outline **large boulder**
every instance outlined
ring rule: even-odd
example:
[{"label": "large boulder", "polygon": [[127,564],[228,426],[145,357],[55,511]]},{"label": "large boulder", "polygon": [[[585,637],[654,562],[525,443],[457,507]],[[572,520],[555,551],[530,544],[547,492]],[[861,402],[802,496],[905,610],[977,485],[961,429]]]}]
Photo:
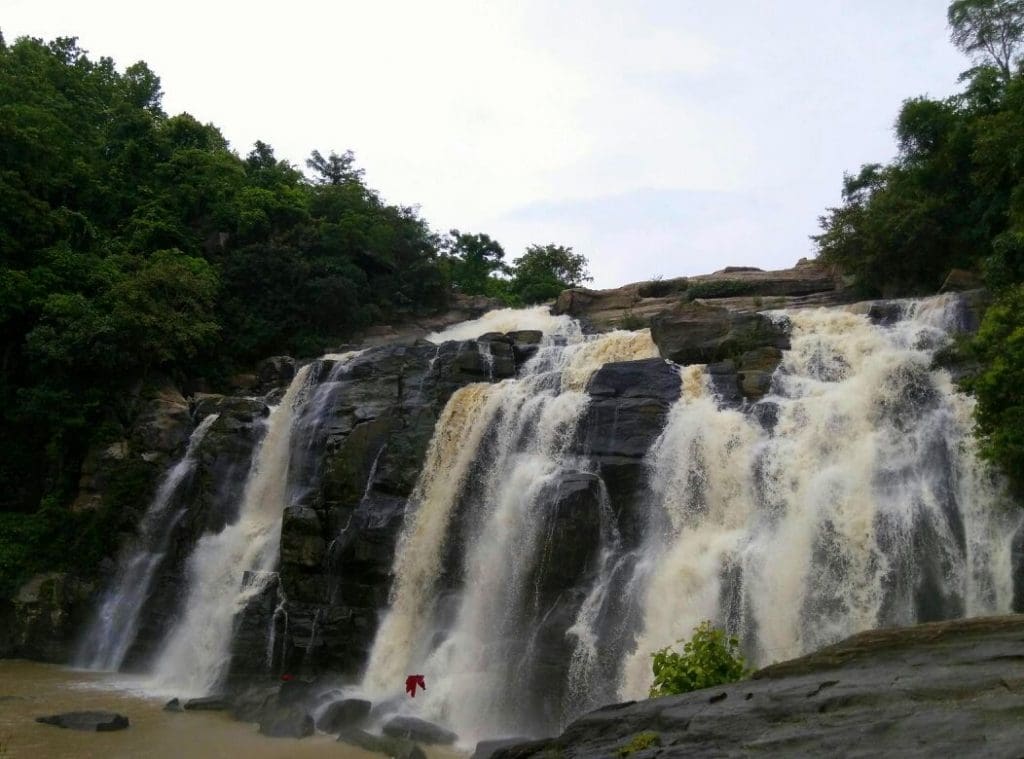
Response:
[{"label": "large boulder", "polygon": [[261,391],[266,392],[274,388],[286,387],[294,377],[296,372],[296,360],[288,356],[274,356],[263,360],[257,364],[256,373]]},{"label": "large boulder", "polygon": [[651,335],[662,356],[680,365],[704,364],[734,359],[750,351],[762,348],[789,349],[789,341],[785,326],[761,314],[733,312],[725,308],[694,302],[679,304],[669,311],[654,318],[651,323]]},{"label": "large boulder", "polygon": [[420,742],[432,745],[449,745],[454,744],[458,736],[454,733],[440,726],[418,718],[409,716],[396,716],[384,724],[383,733],[387,736]]},{"label": "large boulder", "polygon": [[317,729],[329,733],[336,733],[344,728],[358,725],[368,717],[372,706],[371,702],[361,699],[349,698],[335,701],[328,705],[320,715],[316,724]]},{"label": "large boulder", "polygon": [[37,717],[36,722],[74,730],[98,732],[108,732],[122,730],[128,728],[130,723],[128,718],[117,713],[100,711],[76,711],[46,716]]},{"label": "large boulder", "polygon": [[153,457],[170,457],[183,450],[193,427],[188,403],[176,386],[168,382],[156,388],[149,396],[131,429],[131,441],[135,449]]}]

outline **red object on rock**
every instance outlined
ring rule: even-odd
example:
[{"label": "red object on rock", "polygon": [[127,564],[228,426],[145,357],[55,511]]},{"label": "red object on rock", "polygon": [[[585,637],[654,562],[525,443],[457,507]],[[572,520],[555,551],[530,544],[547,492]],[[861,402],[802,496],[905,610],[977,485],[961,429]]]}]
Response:
[{"label": "red object on rock", "polygon": [[425,692],[426,688],[424,676],[420,674],[415,675],[409,675],[406,679],[406,691],[411,697],[415,697],[417,687],[422,688]]},{"label": "red object on rock", "polygon": [[291,681],[295,679],[294,675],[288,674],[282,674],[281,676],[281,680],[285,682]]}]

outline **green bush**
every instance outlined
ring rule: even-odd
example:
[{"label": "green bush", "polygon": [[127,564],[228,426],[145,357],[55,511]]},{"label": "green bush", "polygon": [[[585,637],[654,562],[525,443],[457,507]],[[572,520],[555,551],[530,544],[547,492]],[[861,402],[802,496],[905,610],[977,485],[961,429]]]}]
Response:
[{"label": "green bush", "polygon": [[682,296],[688,301],[699,299],[711,299],[744,296],[754,294],[759,286],[758,282],[742,280],[707,280],[690,284]]},{"label": "green bush", "polygon": [[650,696],[655,697],[679,694],[741,680],[746,674],[745,661],[740,653],[738,638],[727,637],[724,631],[713,627],[710,621],[705,621],[694,629],[692,639],[684,644],[682,654],[667,647],[652,654],[654,682],[650,690]]}]

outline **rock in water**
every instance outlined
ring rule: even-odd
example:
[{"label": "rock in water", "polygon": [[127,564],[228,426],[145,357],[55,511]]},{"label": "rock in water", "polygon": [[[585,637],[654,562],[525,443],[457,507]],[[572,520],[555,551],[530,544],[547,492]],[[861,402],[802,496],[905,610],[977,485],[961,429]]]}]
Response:
[{"label": "rock in water", "polygon": [[527,743],[532,739],[525,737],[511,737],[507,738],[488,740],[478,742],[470,759],[490,759],[498,750]]},{"label": "rock in water", "polygon": [[357,747],[367,751],[384,754],[395,759],[426,759],[426,755],[420,747],[411,741],[398,737],[376,736],[356,728],[347,728],[338,735],[338,742]]},{"label": "rock in water", "polygon": [[457,738],[456,734],[442,727],[418,718],[407,716],[397,716],[388,721],[383,728],[383,733],[387,736],[412,740],[428,744],[449,745],[454,743]]},{"label": "rock in water", "polygon": [[164,705],[163,709],[164,711],[173,712],[180,712],[184,711],[179,699],[177,698],[173,698]]},{"label": "rock in water", "polygon": [[355,725],[362,721],[369,715],[371,708],[371,702],[359,699],[343,699],[334,702],[329,705],[317,721],[317,728],[323,732],[336,733],[343,728]]},{"label": "rock in water", "polygon": [[122,715],[110,712],[92,711],[78,711],[38,717],[35,721],[63,728],[86,731],[107,732],[121,730],[128,728],[130,724],[128,718]]},{"label": "rock in water", "polygon": [[211,711],[220,711],[228,709],[229,705],[225,697],[221,696],[209,696],[200,698],[190,699],[184,703],[184,710]]}]

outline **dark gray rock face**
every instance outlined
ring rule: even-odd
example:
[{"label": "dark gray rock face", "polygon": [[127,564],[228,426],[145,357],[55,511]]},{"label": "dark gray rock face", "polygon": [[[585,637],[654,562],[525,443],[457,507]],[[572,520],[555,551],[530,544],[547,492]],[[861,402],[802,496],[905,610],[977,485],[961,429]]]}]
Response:
[{"label": "dark gray rock face", "polygon": [[398,737],[384,736],[377,736],[356,728],[346,728],[338,735],[337,742],[354,746],[370,752],[379,753],[397,759],[426,759],[426,753],[412,741]]},{"label": "dark gray rock face", "polygon": [[110,712],[94,711],[77,711],[40,717],[36,718],[36,722],[68,729],[97,732],[109,732],[129,728],[129,719],[122,715]]},{"label": "dark gray rock face", "polygon": [[458,736],[454,733],[442,727],[418,718],[407,716],[399,716],[391,719],[383,726],[383,734],[390,737],[416,741],[431,745],[451,745],[456,741]]},{"label": "dark gray rock face", "polygon": [[365,663],[389,590],[395,545],[403,521],[406,502],[416,482],[437,419],[452,393],[465,384],[511,377],[517,371],[512,338],[497,334],[474,340],[437,345],[415,341],[372,348],[343,365],[326,359],[312,364],[310,398],[295,425],[289,479],[290,504],[285,511],[282,527],[279,578],[266,580],[242,614],[232,654],[231,679],[236,682],[268,672],[308,676],[323,672],[357,674]]},{"label": "dark gray rock face", "polygon": [[218,695],[190,699],[185,702],[184,707],[185,711],[224,711],[230,709],[230,703],[226,697]]},{"label": "dark gray rock face", "polygon": [[662,356],[681,365],[718,362],[733,359],[749,351],[761,348],[788,349],[789,343],[785,328],[763,315],[754,313],[737,313],[721,307],[695,302],[679,304],[671,310],[653,318],[651,322],[651,334]]},{"label": "dark gray rock face", "polygon": [[735,757],[757,755],[830,757],[837,756],[1017,756],[1024,737],[1024,615],[943,622],[862,633],[811,655],[760,670],[749,680],[682,695],[616,705],[597,710],[572,723],[560,737],[498,750],[493,756],[507,759],[558,755],[568,757],[614,757],[639,735],[652,734],[657,745],[635,756]]},{"label": "dark gray rock face", "polygon": [[332,703],[326,708],[317,721],[316,728],[324,732],[335,733],[346,727],[356,726],[367,718],[372,706],[371,702],[359,699],[342,699]]},{"label": "dark gray rock face", "polygon": [[172,712],[181,712],[185,710],[178,698],[172,698],[163,706],[163,711]]},{"label": "dark gray rock face", "polygon": [[520,737],[512,737],[508,738],[488,740],[478,742],[470,759],[490,759],[498,750],[515,746],[530,742],[530,738]]}]

